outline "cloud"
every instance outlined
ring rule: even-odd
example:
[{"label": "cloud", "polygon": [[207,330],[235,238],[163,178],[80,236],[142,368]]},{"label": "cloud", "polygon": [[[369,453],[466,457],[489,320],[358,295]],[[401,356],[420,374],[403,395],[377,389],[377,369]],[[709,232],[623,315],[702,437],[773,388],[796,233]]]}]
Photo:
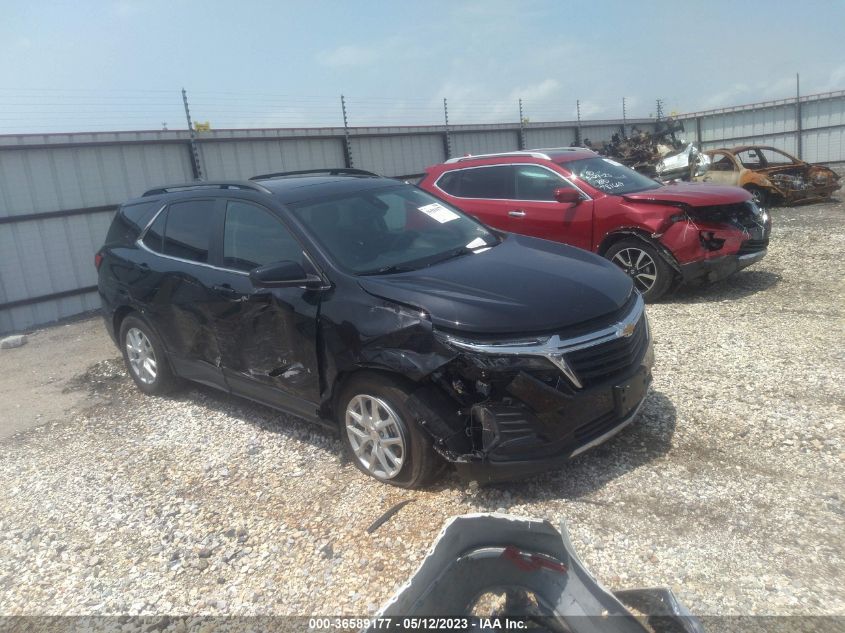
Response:
[{"label": "cloud", "polygon": [[355,45],[342,45],[332,49],[323,51],[317,55],[318,62],[325,66],[337,68],[360,66],[365,66],[376,62],[379,58],[379,51],[374,48]]}]

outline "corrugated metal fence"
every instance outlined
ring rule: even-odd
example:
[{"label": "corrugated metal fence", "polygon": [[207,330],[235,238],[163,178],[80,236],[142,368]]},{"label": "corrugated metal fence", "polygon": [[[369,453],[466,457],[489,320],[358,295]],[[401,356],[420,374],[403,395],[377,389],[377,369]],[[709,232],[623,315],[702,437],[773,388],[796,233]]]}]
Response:
[{"label": "corrugated metal fence", "polygon": [[[117,204],[158,184],[193,180],[194,168],[188,131],[155,131],[0,136],[0,333],[23,330],[98,307],[93,255],[101,244]],[[206,179],[242,179],[265,172],[349,165],[390,176],[407,176],[421,173],[426,166],[446,160],[447,130],[442,126],[350,128],[348,157],[344,128],[216,130],[200,134],[197,141],[200,166]],[[682,115],[687,138],[707,148],[753,142],[774,145],[813,162],[845,161],[845,91],[804,98]],[[574,145],[582,138],[599,144],[621,130],[622,120],[543,123],[464,125],[448,128],[452,155]],[[628,128],[653,129],[653,119],[626,120]]]}]

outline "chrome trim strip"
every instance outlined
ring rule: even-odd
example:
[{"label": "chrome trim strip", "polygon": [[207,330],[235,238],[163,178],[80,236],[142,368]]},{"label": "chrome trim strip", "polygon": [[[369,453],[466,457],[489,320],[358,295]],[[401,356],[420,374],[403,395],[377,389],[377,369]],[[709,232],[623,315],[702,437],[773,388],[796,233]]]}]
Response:
[{"label": "chrome trim strip", "polygon": [[511,341],[480,343],[466,340],[450,335],[444,335],[446,342],[457,348],[474,352],[495,355],[539,356],[547,359],[559,369],[572,383],[577,388],[582,388],[583,384],[566,361],[565,354],[598,345],[625,336],[629,336],[635,326],[644,314],[644,301],[641,295],[637,294],[634,306],[620,321],[608,327],[581,336],[564,339],[556,334],[546,338],[521,341]]},{"label": "chrome trim strip", "polygon": [[738,261],[743,261],[755,260],[763,257],[767,254],[767,249],[753,253],[738,256]]},{"label": "chrome trim strip", "polygon": [[584,198],[582,202],[594,200],[594,199],[574,182],[559,172],[555,171],[544,165],[536,163],[505,163],[501,164],[472,166],[458,169],[451,169],[440,174],[433,184],[436,189],[440,191],[446,196],[460,200],[475,200],[488,201],[511,202],[516,203],[518,202],[536,204],[553,204],[557,205],[562,203],[555,200],[528,200],[520,199],[482,198],[477,198],[458,196],[448,192],[441,188],[438,183],[446,174],[461,171],[494,167],[501,166],[535,166],[540,167],[548,171],[570,185],[581,193]]},{"label": "chrome trim strip", "polygon": [[605,442],[620,432],[625,428],[632,423],[642,408],[650,390],[650,386],[646,393],[646,395],[631,414],[617,425],[604,434],[573,451],[569,457],[572,458],[596,446]]}]

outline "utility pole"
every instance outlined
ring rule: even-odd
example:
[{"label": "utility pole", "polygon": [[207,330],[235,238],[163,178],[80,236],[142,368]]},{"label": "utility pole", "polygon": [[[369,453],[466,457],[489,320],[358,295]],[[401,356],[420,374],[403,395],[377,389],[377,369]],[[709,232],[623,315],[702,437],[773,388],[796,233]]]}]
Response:
[{"label": "utility pole", "polygon": [[525,124],[523,110],[523,105],[521,97],[518,101],[519,105],[519,149],[523,151],[526,147],[525,130]]},{"label": "utility pole", "polygon": [[795,104],[796,116],[796,154],[799,159],[802,159],[802,110],[800,98],[800,75],[796,72],[796,100]]},{"label": "utility pole", "polygon": [[449,124],[448,109],[447,100],[446,98],[443,99],[444,117],[445,125],[444,144],[444,148],[447,160],[452,157],[452,151],[450,129]]},{"label": "utility pole", "polygon": [[623,139],[627,138],[626,125],[627,114],[626,109],[626,99],[624,96],[622,99],[622,135]]},{"label": "utility pole", "polygon": [[202,180],[203,177],[198,148],[196,141],[196,133],[191,118],[188,100],[186,91],[183,87],[182,92],[183,103],[190,137],[189,146],[192,170],[195,180]]},{"label": "utility pole", "polygon": [[341,95],[341,103],[343,120],[344,134],[344,153],[345,165],[348,169],[353,167],[353,163],[350,138],[349,134],[347,113],[344,95]]},{"label": "utility pole", "polygon": [[580,100],[576,100],[576,114],[577,118],[576,137],[576,146],[581,146],[582,141],[581,136],[581,119],[580,104]]}]

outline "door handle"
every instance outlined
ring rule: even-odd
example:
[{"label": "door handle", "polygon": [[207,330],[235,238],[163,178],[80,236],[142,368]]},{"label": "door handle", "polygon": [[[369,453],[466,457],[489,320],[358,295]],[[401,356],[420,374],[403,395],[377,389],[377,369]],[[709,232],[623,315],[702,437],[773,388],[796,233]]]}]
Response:
[{"label": "door handle", "polygon": [[240,295],[240,293],[227,284],[223,284],[221,285],[213,285],[212,290],[218,293],[228,297],[234,297]]},{"label": "door handle", "polygon": [[508,211],[508,215],[512,217],[523,217],[527,214],[524,210],[518,209],[514,210]]}]

